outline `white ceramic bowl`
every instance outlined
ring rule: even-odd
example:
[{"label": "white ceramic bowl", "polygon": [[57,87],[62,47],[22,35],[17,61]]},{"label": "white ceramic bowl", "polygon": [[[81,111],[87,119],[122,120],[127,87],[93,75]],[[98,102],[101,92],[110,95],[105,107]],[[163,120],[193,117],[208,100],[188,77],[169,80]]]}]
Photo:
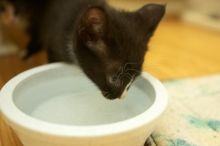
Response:
[{"label": "white ceramic bowl", "polygon": [[0,95],[0,104],[2,115],[9,125],[14,129],[24,146],[143,146],[147,137],[151,134],[163,112],[165,111],[168,101],[167,94],[162,84],[157,80],[145,72],[135,81],[129,92],[128,98],[111,101],[103,98],[99,91],[85,76],[76,66],[59,63],[34,68],[17,76],[7,83],[3,88]]}]

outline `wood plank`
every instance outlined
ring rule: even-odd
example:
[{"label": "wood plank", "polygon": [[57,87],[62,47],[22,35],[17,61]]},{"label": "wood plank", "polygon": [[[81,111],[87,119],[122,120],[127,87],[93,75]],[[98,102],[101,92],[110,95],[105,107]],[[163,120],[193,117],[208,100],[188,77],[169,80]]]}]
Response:
[{"label": "wood plank", "polygon": [[219,44],[220,36],[220,32],[215,31],[204,28],[199,26],[181,22],[182,21],[175,21],[171,20],[169,21],[163,21],[151,41],[149,47],[150,49],[145,59],[144,70],[149,72],[158,78],[162,80],[182,78],[187,77],[194,77],[203,76],[209,74],[215,74],[220,73],[220,42]]}]

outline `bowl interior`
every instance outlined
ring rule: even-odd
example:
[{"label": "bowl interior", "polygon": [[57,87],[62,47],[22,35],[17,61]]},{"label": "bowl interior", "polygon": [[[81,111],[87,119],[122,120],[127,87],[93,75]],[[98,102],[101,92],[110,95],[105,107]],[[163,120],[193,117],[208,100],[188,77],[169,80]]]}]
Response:
[{"label": "bowl interior", "polygon": [[151,84],[144,78],[142,76],[136,79],[129,91],[128,96],[124,99],[120,99],[111,101],[104,98],[94,84],[76,67],[66,65],[68,66],[60,66],[56,68],[45,70],[32,75],[21,82],[17,85],[13,93],[13,99],[15,106],[24,113],[34,118],[48,122],[52,123],[68,125],[78,125],[76,126],[85,125],[97,125],[108,124],[125,120],[129,119],[138,115],[146,111],[153,103],[155,99],[155,91]]}]

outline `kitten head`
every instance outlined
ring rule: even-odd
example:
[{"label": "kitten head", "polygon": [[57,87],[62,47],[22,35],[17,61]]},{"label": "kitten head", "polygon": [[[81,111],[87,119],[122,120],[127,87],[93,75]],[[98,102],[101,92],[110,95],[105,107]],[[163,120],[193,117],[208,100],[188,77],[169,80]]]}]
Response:
[{"label": "kitten head", "polygon": [[109,99],[113,99],[120,98],[124,92],[128,90],[131,84],[141,72],[145,54],[147,50],[147,43],[152,35],[165,12],[165,8],[163,5],[149,4],[135,12],[119,12],[107,7],[91,6],[84,12],[80,18],[77,31],[77,44],[75,52],[81,67],[87,75],[100,89],[105,97]]}]

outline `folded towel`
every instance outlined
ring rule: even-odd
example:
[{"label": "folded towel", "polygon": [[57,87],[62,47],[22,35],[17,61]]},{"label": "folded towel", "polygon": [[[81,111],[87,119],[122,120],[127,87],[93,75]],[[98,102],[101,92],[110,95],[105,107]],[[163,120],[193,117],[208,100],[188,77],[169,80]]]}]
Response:
[{"label": "folded towel", "polygon": [[170,100],[169,107],[157,128],[153,134],[154,143],[158,146],[220,146],[220,75],[216,75],[214,76],[199,78],[179,80],[168,81],[164,83],[168,91],[170,96]]}]

